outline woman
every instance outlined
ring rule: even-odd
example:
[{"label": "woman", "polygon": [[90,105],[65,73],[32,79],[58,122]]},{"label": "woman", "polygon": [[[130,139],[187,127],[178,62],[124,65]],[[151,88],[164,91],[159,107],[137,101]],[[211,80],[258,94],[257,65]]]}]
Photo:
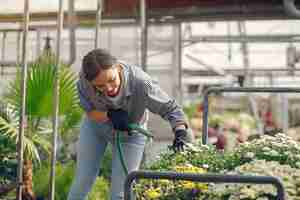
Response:
[{"label": "woman", "polygon": [[173,142],[173,148],[177,151],[183,149],[184,142],[187,137],[187,122],[183,112],[176,102],[167,95],[151,77],[139,68],[119,61],[107,51],[103,49],[95,49],[88,53],[83,59],[81,72],[77,87],[81,105],[86,114],[81,126],[77,154],[77,167],[76,176],[69,193],[68,200],[81,200],[85,199],[93,184],[97,176],[106,147],[108,143],[112,143],[113,149],[112,164],[111,187],[111,200],[123,199],[123,186],[126,176],[121,164],[119,155],[114,143],[115,130],[122,131],[122,146],[125,162],[129,172],[138,169],[142,158],[146,139],[144,135],[140,134],[128,134],[128,123],[136,123],[145,128],[147,120],[147,110],[160,115],[164,119],[168,120],[176,137]]}]

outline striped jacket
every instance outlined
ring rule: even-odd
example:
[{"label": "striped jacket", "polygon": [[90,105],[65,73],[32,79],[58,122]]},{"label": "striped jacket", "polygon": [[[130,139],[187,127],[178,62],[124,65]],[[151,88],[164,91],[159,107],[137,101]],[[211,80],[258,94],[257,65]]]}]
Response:
[{"label": "striped jacket", "polygon": [[96,91],[90,83],[90,82],[86,80],[81,71],[79,80],[77,83],[77,88],[80,100],[81,107],[87,112],[94,110],[105,112],[109,109],[121,108],[129,113],[129,119],[130,123],[143,123],[145,122],[147,110],[151,112],[160,115],[163,119],[168,120],[173,130],[178,124],[187,124],[186,118],[182,109],[176,102],[176,101],[168,96],[160,87],[156,81],[155,81],[139,67],[130,65],[120,62],[123,70],[122,70],[124,77],[125,91],[119,105],[114,105],[104,94],[98,93]]}]

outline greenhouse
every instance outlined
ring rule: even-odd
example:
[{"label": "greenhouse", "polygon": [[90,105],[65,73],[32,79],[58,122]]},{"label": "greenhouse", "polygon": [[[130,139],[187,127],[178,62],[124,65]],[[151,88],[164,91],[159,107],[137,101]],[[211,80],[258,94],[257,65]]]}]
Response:
[{"label": "greenhouse", "polygon": [[196,200],[300,200],[300,30],[298,26],[300,17],[300,3],[295,0],[201,0],[1,0],[0,13],[0,200]]}]

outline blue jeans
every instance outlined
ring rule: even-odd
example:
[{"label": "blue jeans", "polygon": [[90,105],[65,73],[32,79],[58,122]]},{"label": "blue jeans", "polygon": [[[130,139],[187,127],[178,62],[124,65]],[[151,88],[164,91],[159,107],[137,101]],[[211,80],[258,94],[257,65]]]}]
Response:
[{"label": "blue jeans", "polygon": [[[99,170],[104,154],[106,148],[109,141],[112,145],[112,161],[111,184],[111,200],[120,200],[124,198],[124,183],[126,176],[122,166],[117,148],[117,144],[115,144],[115,136],[111,122],[99,123],[89,119],[86,116],[81,125],[79,140],[79,143],[77,147],[77,163],[76,176],[71,187],[68,197],[68,200],[84,200],[91,188],[99,172]],[[142,158],[146,141],[146,137],[141,134],[134,134],[130,136],[125,134],[121,136],[122,142],[123,156],[129,172],[138,169]]]}]

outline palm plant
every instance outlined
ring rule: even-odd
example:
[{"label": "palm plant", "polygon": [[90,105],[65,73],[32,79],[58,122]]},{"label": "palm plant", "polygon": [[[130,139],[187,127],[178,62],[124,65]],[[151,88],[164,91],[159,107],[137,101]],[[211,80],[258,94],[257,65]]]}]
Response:
[{"label": "palm plant", "polygon": [[[27,91],[26,100],[26,128],[24,138],[24,157],[23,180],[24,181],[23,194],[23,199],[36,199],[32,189],[32,176],[33,164],[40,161],[40,156],[39,152],[42,151],[49,153],[51,149],[50,139],[52,131],[51,123],[53,112],[54,103],[53,99],[54,93],[54,80],[55,78],[54,57],[44,56],[39,59],[28,67]],[[76,77],[66,66],[62,66],[61,70],[59,74],[60,86],[59,106],[60,128],[59,132],[63,138],[65,134],[69,134],[71,129],[75,128],[80,119],[81,111],[78,105],[78,99],[76,91]],[[5,96],[6,102],[11,108],[11,116],[9,121],[7,117],[0,116],[0,130],[3,134],[8,136],[16,142],[17,142],[18,129],[18,122],[21,104],[21,90],[20,86],[21,80],[21,73],[17,73],[16,79],[9,85],[7,94]]]},{"label": "palm plant", "polygon": [[[16,144],[8,137],[1,133],[2,133],[8,130],[7,129],[5,130],[0,130],[0,193],[0,197],[4,196],[9,192],[14,189],[15,185],[16,169],[16,154],[15,150],[16,148]],[[11,116],[9,108],[1,101],[0,102],[0,117],[1,115],[3,120],[4,119],[8,121],[11,121],[10,115]]]}]

